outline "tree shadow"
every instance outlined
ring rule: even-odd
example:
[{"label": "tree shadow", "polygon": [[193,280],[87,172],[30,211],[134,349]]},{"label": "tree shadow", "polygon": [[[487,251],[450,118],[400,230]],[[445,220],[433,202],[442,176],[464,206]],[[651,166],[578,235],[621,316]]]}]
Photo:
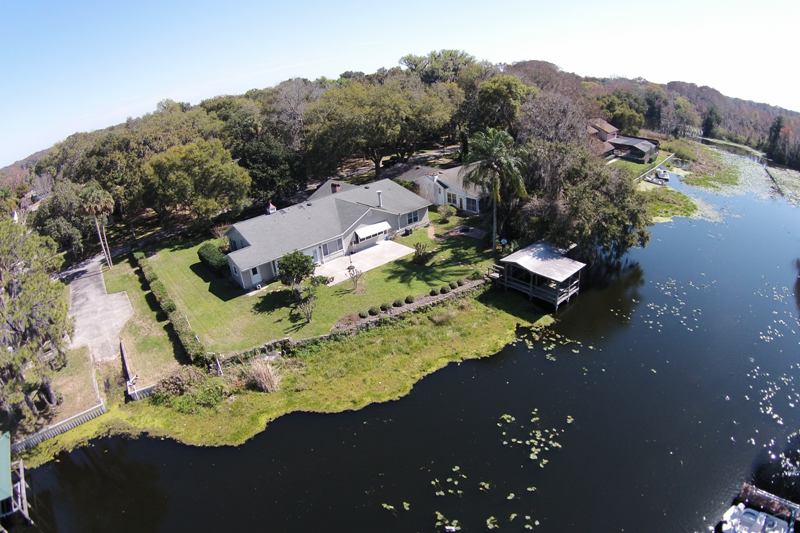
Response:
[{"label": "tree shadow", "polygon": [[309,324],[304,315],[296,309],[295,305],[290,311],[288,318],[292,325],[284,329],[284,333],[288,335],[292,333],[295,333],[301,330]]},{"label": "tree shadow", "polygon": [[277,309],[290,307],[294,301],[290,291],[275,291],[277,292],[268,293],[262,296],[258,297],[252,308],[252,312],[255,314],[271,314]]},{"label": "tree shadow", "polygon": [[246,291],[234,284],[228,278],[221,278],[208,271],[202,263],[198,261],[190,266],[190,270],[204,282],[208,284],[208,292],[209,292],[224,302],[227,302],[241,296],[245,295]]}]

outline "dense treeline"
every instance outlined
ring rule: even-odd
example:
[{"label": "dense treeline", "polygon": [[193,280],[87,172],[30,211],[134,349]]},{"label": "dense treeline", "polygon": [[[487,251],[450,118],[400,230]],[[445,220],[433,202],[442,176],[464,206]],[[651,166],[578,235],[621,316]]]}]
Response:
[{"label": "dense treeline", "polygon": [[[504,66],[480,61],[463,51],[444,50],[421,56],[409,55],[399,59],[399,66],[369,74],[347,71],[337,79],[289,79],[274,87],[252,90],[242,95],[213,97],[196,105],[165,100],[153,112],[103,130],[73,134],[36,160],[26,161],[27,180],[17,171],[0,186],[0,210],[7,214],[37,199],[28,190],[51,194],[28,223],[78,257],[96,229],[100,235],[106,213],[101,213],[97,224],[82,207],[87,183],[100,188],[113,197],[113,214],[129,225],[132,233],[144,213],[155,213],[162,224],[171,224],[180,217],[202,230],[221,218],[234,216],[251,201],[283,202],[310,181],[335,175],[345,160],[359,157],[371,162],[378,177],[385,157],[392,155],[404,162],[419,149],[439,143],[459,143],[462,157],[469,154],[469,138],[489,128],[508,132],[518,148],[541,154],[543,141],[573,153],[579,145],[589,153],[595,148],[585,133],[589,118],[605,118],[627,135],[637,135],[644,129],[674,136],[704,134],[760,147],[777,161],[799,167],[800,143],[795,135],[800,114],[726,97],[709,88],[678,82],[660,85],[643,80],[582,78],[543,61],[526,61]],[[500,232],[517,239],[542,230],[542,213],[510,201],[498,206]],[[538,178],[524,175],[529,188],[536,192]],[[519,218],[537,212],[536,225]],[[540,197],[534,192],[528,202]]]}]

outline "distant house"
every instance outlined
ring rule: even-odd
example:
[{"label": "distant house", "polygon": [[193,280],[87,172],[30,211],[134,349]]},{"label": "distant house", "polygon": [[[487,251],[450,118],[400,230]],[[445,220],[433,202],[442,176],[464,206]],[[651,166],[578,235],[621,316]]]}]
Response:
[{"label": "distant house", "polygon": [[596,155],[605,157],[612,156],[615,149],[613,145],[607,141],[610,138],[617,138],[618,129],[601,119],[592,119],[587,126],[587,134],[589,138],[589,142],[592,152]]},{"label": "distant house", "polygon": [[278,276],[278,260],[296,249],[312,257],[318,265],[337,257],[358,252],[387,237],[392,231],[424,225],[428,222],[428,207],[431,203],[389,180],[383,180],[360,187],[332,180],[324,184],[304,202],[277,211],[270,205],[266,214],[235,224],[226,232],[231,248],[228,258],[232,278],[246,290]]},{"label": "distant house", "polygon": [[651,141],[646,139],[631,137],[618,137],[607,141],[615,147],[615,155],[621,158],[630,160],[639,163],[646,163],[656,156],[658,152],[658,145]]},{"label": "distant house", "polygon": [[465,187],[460,176],[461,166],[443,170],[431,167],[419,166],[413,166],[394,179],[407,181],[416,185],[418,189],[418,194],[434,205],[450,205],[469,214],[477,214],[483,209],[486,195],[481,188],[473,185]]},{"label": "distant house", "polygon": [[657,154],[659,142],[636,137],[619,136],[617,128],[602,119],[591,119],[587,128],[591,149],[597,155],[609,157],[613,156],[641,163],[647,162]]}]

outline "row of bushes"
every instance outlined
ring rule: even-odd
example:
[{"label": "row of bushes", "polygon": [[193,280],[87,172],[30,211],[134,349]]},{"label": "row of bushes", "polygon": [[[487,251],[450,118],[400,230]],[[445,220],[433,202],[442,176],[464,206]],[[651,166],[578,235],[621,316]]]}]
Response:
[{"label": "row of bushes", "polygon": [[179,312],[175,303],[170,297],[165,286],[159,279],[154,269],[150,266],[145,254],[137,250],[133,255],[161,309],[165,312],[182,346],[192,362],[205,362],[205,348],[199,341],[190,327],[183,314]]},{"label": "row of bushes", "polygon": [[[413,303],[416,300],[414,296],[409,295],[404,300],[399,298],[393,302],[388,302],[384,303],[379,306],[374,306],[365,311],[359,312],[359,317],[363,319],[367,318],[369,316],[377,316],[381,311],[385,312],[394,307],[395,308],[403,307],[404,305]],[[448,285],[443,286],[439,289],[431,289],[430,296],[436,296],[440,294],[446,294],[455,289],[464,286],[467,281],[464,279],[459,279],[455,281],[451,281]]]},{"label": "row of bushes", "polygon": [[229,264],[226,255],[221,252],[217,246],[210,242],[207,242],[198,249],[198,256],[201,262],[212,272],[218,276],[223,276],[229,267]]}]

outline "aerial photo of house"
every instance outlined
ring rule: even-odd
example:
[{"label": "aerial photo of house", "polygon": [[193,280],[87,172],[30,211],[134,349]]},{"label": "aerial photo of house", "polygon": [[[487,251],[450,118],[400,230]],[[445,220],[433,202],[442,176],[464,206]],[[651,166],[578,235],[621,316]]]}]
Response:
[{"label": "aerial photo of house", "polygon": [[395,231],[417,227],[428,223],[428,207],[432,203],[390,180],[382,180],[362,187],[329,180],[304,202],[279,210],[270,205],[266,214],[234,224],[226,233],[232,250],[228,257],[232,279],[246,290],[277,276],[279,259],[295,249],[313,257],[319,265],[336,258],[356,253],[372,246]]}]

